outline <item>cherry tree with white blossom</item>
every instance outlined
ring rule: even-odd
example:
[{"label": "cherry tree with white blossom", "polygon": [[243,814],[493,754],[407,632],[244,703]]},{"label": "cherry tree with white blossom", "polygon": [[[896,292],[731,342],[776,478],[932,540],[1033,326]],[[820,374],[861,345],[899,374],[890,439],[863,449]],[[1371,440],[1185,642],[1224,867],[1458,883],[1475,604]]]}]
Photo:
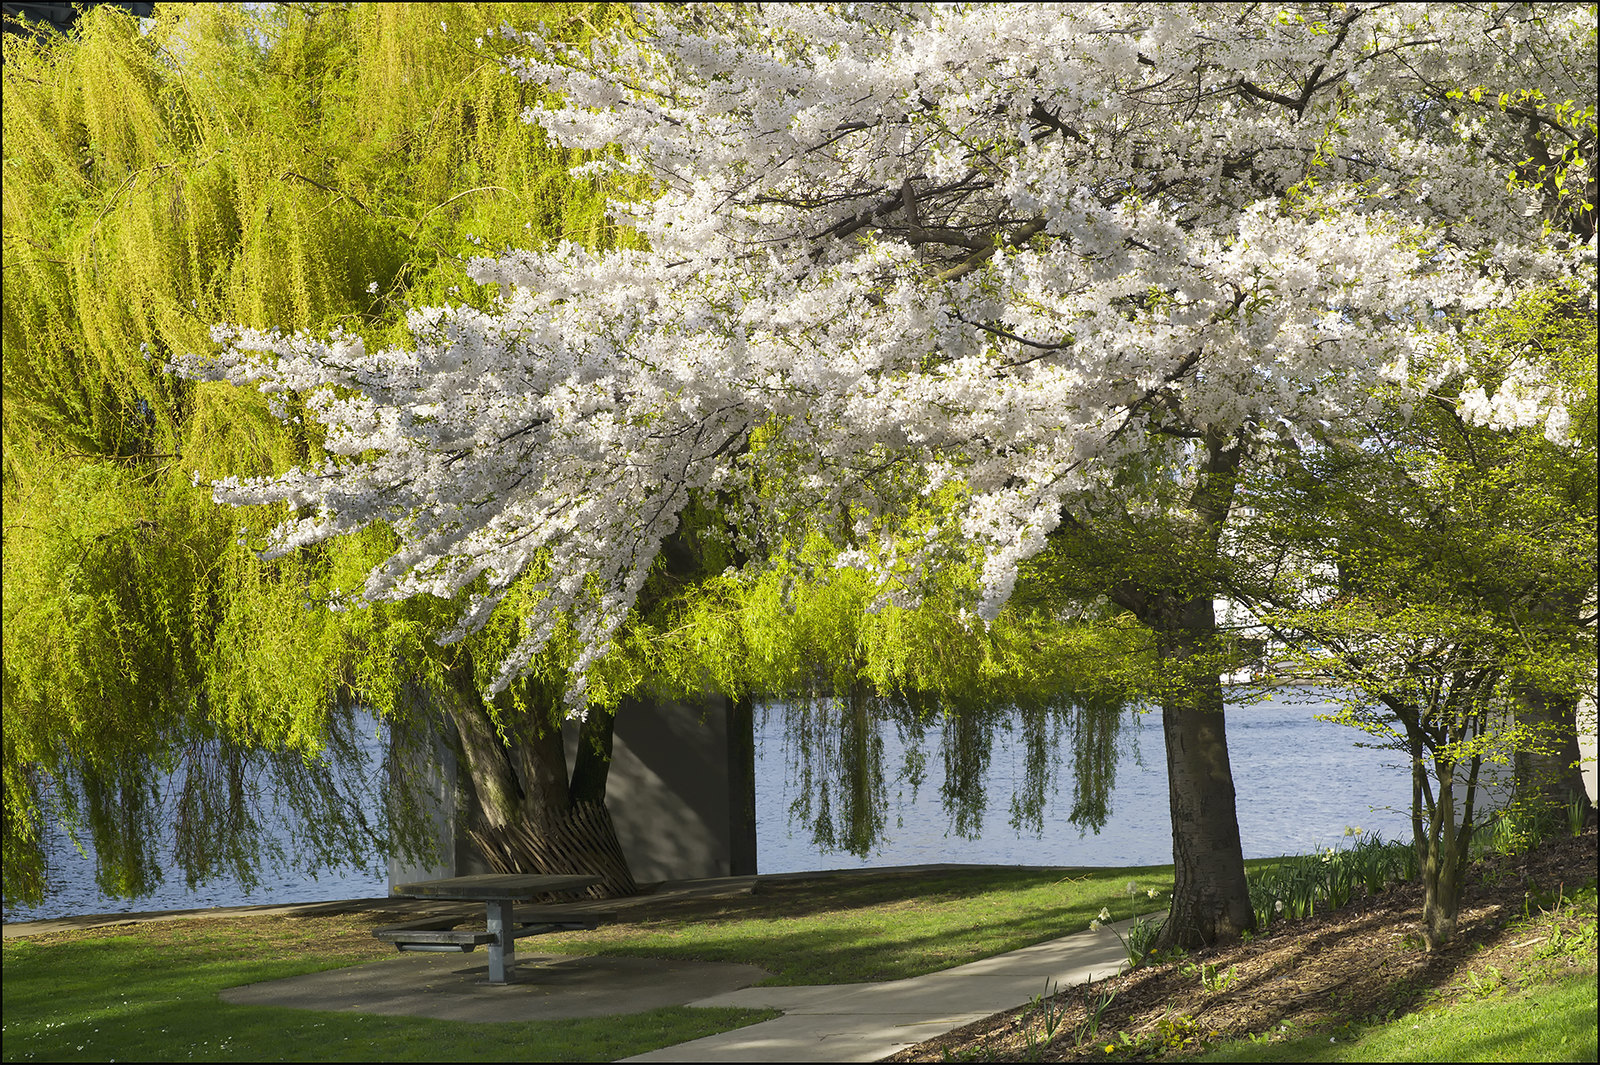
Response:
[{"label": "cherry tree with white blossom", "polygon": [[[326,460],[279,477],[217,483],[218,499],[298,507],[270,547],[282,553],[382,521],[399,533],[400,548],[368,576],[361,598],[464,597],[451,640],[480,627],[514,587],[524,631],[496,686],[522,675],[563,622],[579,634],[572,709],[582,712],[584,672],[604,654],[686,506],[710,500],[750,544],[780,541],[770,526],[795,515],[835,515],[854,540],[844,556],[898,581],[960,542],[983,557],[977,615],[992,619],[1013,591],[1020,565],[1051,542],[1157,512],[1183,559],[1198,559],[1194,581],[1116,582],[1105,594],[1152,627],[1176,674],[1205,659],[1217,635],[1211,576],[1242,467],[1372,413],[1379,380],[1422,394],[1460,366],[1455,317],[1505,301],[1520,285],[1592,265],[1595,32],[1582,6],[1293,5],[869,5],[641,9],[631,30],[574,49],[505,28],[527,50],[515,72],[562,95],[526,114],[565,146],[598,150],[592,169],[649,192],[613,204],[650,250],[597,253],[569,243],[476,259],[474,279],[499,288],[491,306],[415,309],[412,348],[368,352],[358,340],[218,327],[219,354],[179,361],[183,373],[298,395],[327,430]],[[1251,927],[1216,668],[1163,696],[1177,875],[1168,942],[1205,943]],[[1563,427],[1559,396],[1513,373],[1498,396],[1475,396],[1462,414]],[[895,517],[917,493],[951,499],[944,536],[895,537]],[[1157,496],[1129,498],[1129,467],[1156,470]]]}]

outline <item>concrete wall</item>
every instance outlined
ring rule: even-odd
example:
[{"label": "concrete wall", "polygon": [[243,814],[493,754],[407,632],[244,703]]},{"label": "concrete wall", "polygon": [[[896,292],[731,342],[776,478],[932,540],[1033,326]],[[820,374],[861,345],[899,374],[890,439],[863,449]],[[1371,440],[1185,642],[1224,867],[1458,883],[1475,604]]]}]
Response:
[{"label": "concrete wall", "polygon": [[456,811],[458,772],[455,758],[451,748],[441,735],[434,733],[424,743],[422,747],[404,754],[393,752],[395,764],[407,766],[407,771],[421,778],[428,814],[433,824],[438,853],[434,862],[407,862],[392,856],[387,862],[390,888],[398,884],[492,871],[459,827]]},{"label": "concrete wall", "polygon": [[[607,805],[634,878],[640,883],[755,873],[754,740],[750,709],[718,695],[691,703],[659,703],[632,713],[626,707],[616,721],[612,762],[607,788]],[[569,766],[576,750],[577,727],[570,724],[565,731]]]},{"label": "concrete wall", "polygon": [[[635,880],[640,883],[748,874],[756,872],[753,721],[750,707],[719,695],[688,703],[661,703],[617,716],[606,800],[619,840]],[[404,760],[423,776],[437,806],[434,815],[442,857],[434,864],[406,864],[390,859],[390,886],[414,881],[491,871],[460,828],[456,810],[457,769],[448,745],[436,736],[431,747]],[[573,762],[579,734],[575,722],[564,729],[568,766]]]}]

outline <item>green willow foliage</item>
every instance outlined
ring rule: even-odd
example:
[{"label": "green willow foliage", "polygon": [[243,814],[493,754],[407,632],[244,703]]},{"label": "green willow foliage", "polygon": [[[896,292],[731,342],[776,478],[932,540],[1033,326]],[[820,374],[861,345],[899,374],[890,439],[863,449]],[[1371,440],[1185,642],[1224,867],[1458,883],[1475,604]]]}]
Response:
[{"label": "green willow foliage", "polygon": [[425,846],[415,820],[368,826],[358,813],[353,701],[402,717],[410,684],[442,668],[429,605],[336,616],[319,605],[362,573],[386,534],[370,532],[337,547],[264,564],[249,548],[282,515],[219,510],[194,480],[279,470],[316,456],[318,439],[274,419],[259,396],[218,385],[189,386],[161,371],[168,353],[209,350],[211,322],[316,330],[339,326],[376,342],[405,342],[405,306],[478,298],[460,263],[477,250],[565,237],[598,245],[623,239],[606,221],[596,192],[565,177],[572,160],[518,118],[527,93],[493,61],[502,21],[579,35],[604,16],[579,5],[371,5],[164,5],[150,26],[106,6],[86,13],[70,38],[37,42],[6,34],[4,62],[4,896],[36,902],[48,890],[40,832],[53,814],[95,848],[102,891],[137,896],[157,883],[162,824],[176,824],[175,853],[191,884],[227,872],[254,883],[267,820],[288,819],[293,863],[308,872],[389,849]]},{"label": "green willow foliage", "polygon": [[[194,480],[277,471],[318,456],[319,439],[296,423],[287,428],[255,393],[183,382],[161,371],[168,354],[209,350],[211,323],[358,333],[371,344],[407,344],[406,307],[486,299],[461,269],[463,256],[565,238],[600,247],[636,239],[606,220],[601,193],[566,176],[574,160],[518,117],[530,94],[496,64],[502,22],[577,41],[621,13],[590,5],[164,5],[148,27],[110,7],[86,12],[72,39],[4,42],[4,897],[37,902],[49,888],[41,833],[53,816],[95,850],[101,890],[129,897],[150,891],[169,846],[191,884],[228,873],[252,885],[265,857],[305,870],[429,848],[404,766],[386,766],[382,823],[361,819],[357,703],[414,734],[452,667],[469,660],[480,678],[517,638],[517,591],[481,634],[445,649],[432,639],[455,616],[451,603],[419,601],[339,614],[324,606],[390,550],[384,529],[267,564],[251,551],[283,513],[219,510]],[[1119,710],[1127,693],[1148,690],[1149,639],[1133,624],[1060,625],[1049,606],[1012,610],[988,633],[961,618],[971,576],[955,569],[918,610],[866,611],[875,594],[857,573],[833,570],[834,548],[818,535],[805,565],[737,570],[680,587],[664,576],[592,686],[594,702],[610,711],[629,693],[670,697],[712,690],[785,700],[793,721],[805,819],[821,844],[865,852],[884,830],[881,729],[893,726],[915,742],[906,780],[921,781],[924,733],[937,728],[947,771],[944,801],[959,832],[980,830],[990,737],[1019,707],[1029,772],[1011,807],[1014,824],[1039,830],[1061,736],[1071,734],[1077,771],[1072,819],[1090,828],[1105,823]],[[569,657],[558,644],[539,675],[494,712],[547,710]],[[712,536],[700,572],[720,574],[736,561]],[[290,826],[289,854],[276,853],[266,822]]]},{"label": "green willow foliage", "polygon": [[[961,608],[975,601],[977,564],[952,565],[918,583],[921,601],[913,607],[880,603],[876,580],[859,570],[834,565],[840,550],[818,530],[811,529],[801,550],[764,565],[709,575],[634,623],[596,678],[596,688],[632,691],[641,686],[678,699],[708,688],[769,701],[768,712],[783,713],[788,776],[796,788],[789,815],[821,848],[867,855],[886,838],[890,781],[899,780],[915,794],[924,781],[931,737],[945,766],[939,795],[954,832],[967,839],[980,836],[988,797],[989,760],[998,731],[1016,730],[1025,769],[1010,802],[1010,824],[1019,831],[1042,833],[1045,810],[1058,785],[1062,749],[1072,754],[1074,790],[1069,820],[1086,830],[1099,830],[1109,817],[1120,728],[1130,704],[1155,688],[1155,664],[1149,631],[1128,618],[1067,622],[1058,616],[1058,601],[1037,577],[988,629]],[[885,764],[884,733],[894,729],[906,754],[900,766]]]}]

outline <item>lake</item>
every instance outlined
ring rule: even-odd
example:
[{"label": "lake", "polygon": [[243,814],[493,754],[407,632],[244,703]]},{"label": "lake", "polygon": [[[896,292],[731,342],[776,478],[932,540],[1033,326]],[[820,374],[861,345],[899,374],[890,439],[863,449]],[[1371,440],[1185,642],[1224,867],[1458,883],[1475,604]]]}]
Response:
[{"label": "lake", "polygon": [[[941,863],[1120,866],[1171,863],[1171,832],[1159,714],[1138,715],[1124,730],[1110,817],[1101,833],[1082,833],[1066,819],[1072,796],[1071,757],[1062,759],[1060,787],[1045,811],[1042,834],[1019,832],[1008,823],[1013,784],[1026,771],[1017,733],[997,730],[991,751],[987,809],[977,839],[965,839],[953,831],[939,797],[943,770],[935,736],[930,736],[926,775],[914,797],[904,782],[889,781],[884,837],[867,857],[817,848],[806,825],[790,825],[789,808],[796,789],[786,770],[784,715],[771,712],[757,715],[756,794],[758,869],[770,873]],[[1299,853],[1343,843],[1347,826],[1381,833],[1385,840],[1409,839],[1409,774],[1395,766],[1395,753],[1355,747],[1361,733],[1313,717],[1329,707],[1317,693],[1286,687],[1265,702],[1230,708],[1227,727],[1246,857]],[[151,895],[131,900],[106,899],[94,887],[92,860],[77,853],[59,828],[50,833],[51,880],[62,888],[40,908],[6,908],[7,922],[79,914],[329,900],[386,895],[386,868],[378,861],[372,870],[347,869],[310,881],[298,875],[263,875],[261,886],[247,895],[236,882],[219,881],[190,893],[178,875]],[[892,726],[884,730],[884,763],[892,775],[904,755]],[[374,758],[382,741],[371,733]]]},{"label": "lake", "polygon": [[[928,775],[912,802],[909,789],[891,784],[885,841],[866,859],[841,851],[819,852],[804,825],[790,825],[787,811],[795,793],[784,769],[782,715],[772,714],[759,734],[756,775],[758,868],[764,873],[935,863],[1109,866],[1171,864],[1172,839],[1160,714],[1138,714],[1133,727],[1124,728],[1110,818],[1100,833],[1083,833],[1066,819],[1072,800],[1071,761],[1063,758],[1061,784],[1046,811],[1042,835],[1015,831],[1009,824],[1010,796],[1025,772],[1025,757],[1015,733],[997,733],[990,758],[989,801],[980,838],[968,841],[953,831],[938,798],[944,770],[935,749],[927,761]],[[1319,693],[1282,687],[1268,701],[1229,708],[1227,729],[1245,857],[1269,857],[1342,844],[1346,827],[1380,833],[1385,840],[1411,839],[1409,773],[1396,765],[1396,753],[1355,747],[1365,737],[1354,729],[1314,719],[1331,708]],[[884,733],[884,764],[898,767],[904,755],[892,728]],[[766,781],[783,784],[762,790]]]}]

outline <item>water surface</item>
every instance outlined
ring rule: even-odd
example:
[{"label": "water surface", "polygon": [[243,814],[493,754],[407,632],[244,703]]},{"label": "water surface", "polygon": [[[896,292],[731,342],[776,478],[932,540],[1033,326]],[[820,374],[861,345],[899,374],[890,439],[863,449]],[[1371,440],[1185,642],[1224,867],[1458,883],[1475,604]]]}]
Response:
[{"label": "water surface", "polygon": [[[943,770],[935,735],[930,736],[927,775],[915,792],[906,782],[890,780],[884,840],[865,857],[817,848],[807,826],[790,824],[789,811],[796,784],[786,778],[784,714],[758,714],[756,815],[759,871],[771,873],[930,863],[1121,866],[1171,863],[1171,834],[1159,714],[1141,714],[1124,731],[1110,819],[1100,833],[1083,833],[1067,821],[1072,786],[1070,757],[1063,757],[1059,789],[1045,810],[1043,833],[1018,832],[1008,821],[1013,785],[1025,772],[1023,751],[1014,731],[997,730],[990,755],[987,809],[977,839],[965,839],[955,832],[939,798]],[[1359,748],[1360,732],[1313,717],[1327,706],[1318,693],[1284,688],[1266,702],[1230,708],[1227,727],[1246,857],[1298,853],[1345,842],[1347,827],[1380,832],[1385,839],[1409,838],[1409,782],[1392,753]],[[41,908],[6,908],[7,922],[79,914],[335,900],[387,894],[385,863],[375,859],[372,869],[340,868],[315,879],[267,871],[260,886],[248,892],[234,880],[222,879],[189,891],[175,872],[151,895],[129,900],[105,898],[95,889],[92,859],[78,853],[59,827],[49,827],[52,883],[59,888]],[[885,766],[899,767],[904,756],[893,728],[884,730]],[[371,738],[369,754],[376,761],[384,741],[376,728],[361,730]]]}]

